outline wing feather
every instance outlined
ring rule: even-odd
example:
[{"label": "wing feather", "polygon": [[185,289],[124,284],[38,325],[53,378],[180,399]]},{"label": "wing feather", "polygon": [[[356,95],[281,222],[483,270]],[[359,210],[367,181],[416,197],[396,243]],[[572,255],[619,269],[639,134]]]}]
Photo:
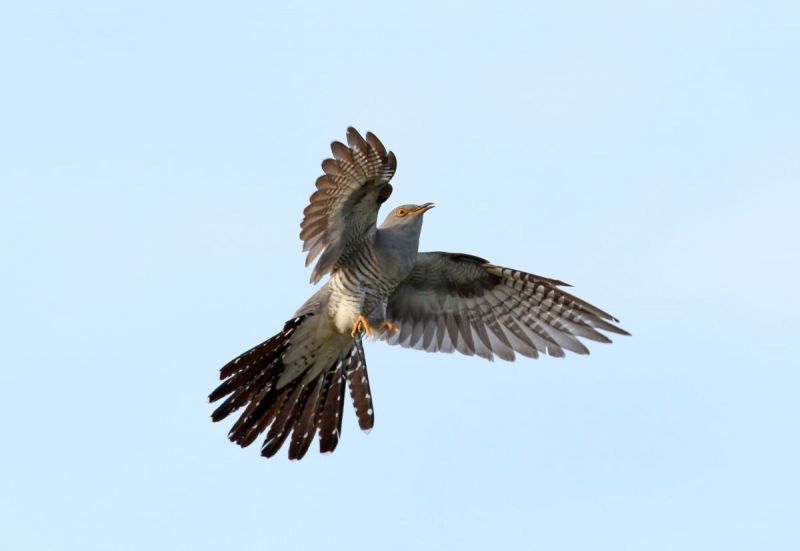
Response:
[{"label": "wing feather", "polygon": [[352,127],[347,130],[347,144],[336,141],[331,144],[332,158],[324,160],[322,164],[323,175],[317,179],[315,192],[311,195],[309,205],[304,209],[300,237],[303,242],[303,250],[307,251],[306,266],[318,259],[311,276],[312,283],[316,283],[327,273],[333,270],[348,246],[357,246],[371,228],[375,226],[380,205],[390,196],[392,189],[389,183],[396,169],[396,158],[392,152],[388,152],[375,135],[368,132],[366,140]]},{"label": "wing feather", "polygon": [[400,326],[400,334],[385,336],[388,343],[430,351],[459,352],[466,355],[477,355],[492,360],[495,356],[513,362],[516,353],[535,358],[541,353],[562,358],[567,350],[579,354],[588,354],[589,350],[579,337],[598,342],[612,342],[602,331],[624,335],[629,334],[616,325],[617,320],[606,312],[562,290],[563,282],[492,264],[481,258],[466,254],[432,252],[419,254],[412,272],[390,297],[387,307],[387,319]]}]

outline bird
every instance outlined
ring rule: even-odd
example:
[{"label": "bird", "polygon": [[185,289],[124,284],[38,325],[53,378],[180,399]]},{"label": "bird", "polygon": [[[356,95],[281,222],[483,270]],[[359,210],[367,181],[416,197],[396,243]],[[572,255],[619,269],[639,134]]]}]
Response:
[{"label": "bird", "polygon": [[331,145],[332,157],[322,161],[322,173],[303,213],[300,235],[308,266],[316,260],[309,280],[315,284],[328,275],[327,281],[286,321],[280,332],[230,361],[220,369],[221,384],[208,396],[211,403],[222,401],[210,416],[217,423],[243,408],[227,435],[232,442],[246,448],[266,432],[260,455],[272,458],[288,440],[288,459],[302,460],[318,433],[320,453],[334,452],[340,440],[346,389],[348,388],[360,429],[368,433],[374,426],[373,401],[362,342],[364,336],[404,347],[433,352],[458,352],[467,356],[513,361],[517,354],[534,359],[543,354],[562,358],[566,351],[588,355],[589,350],[579,338],[602,343],[612,342],[606,334],[629,335],[610,314],[563,290],[565,282],[497,265],[472,254],[418,251],[424,215],[434,207],[433,203],[403,204],[389,211],[380,227],[377,223],[379,210],[393,192],[391,182],[397,167],[396,156],[370,131],[364,137],[351,126],[346,133],[346,144],[335,140]]}]

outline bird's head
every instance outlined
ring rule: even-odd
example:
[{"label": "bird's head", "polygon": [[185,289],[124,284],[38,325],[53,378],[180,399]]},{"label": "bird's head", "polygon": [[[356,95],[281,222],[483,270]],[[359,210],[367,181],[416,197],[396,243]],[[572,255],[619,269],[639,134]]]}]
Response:
[{"label": "bird's head", "polygon": [[423,214],[434,207],[434,203],[425,203],[420,205],[410,204],[402,205],[389,212],[381,228],[399,227],[404,226],[420,228],[422,223]]}]

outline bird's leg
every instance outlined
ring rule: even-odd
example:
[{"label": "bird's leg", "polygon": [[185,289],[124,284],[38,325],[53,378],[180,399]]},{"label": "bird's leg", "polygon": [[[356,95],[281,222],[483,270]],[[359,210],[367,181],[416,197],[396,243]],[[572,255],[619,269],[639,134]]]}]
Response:
[{"label": "bird's leg", "polygon": [[369,323],[367,318],[360,313],[352,327],[351,336],[355,337],[357,335],[363,332],[369,337],[372,337],[373,330]]},{"label": "bird's leg", "polygon": [[389,321],[383,321],[378,331],[388,331],[394,333],[399,333],[401,328],[397,325]]}]

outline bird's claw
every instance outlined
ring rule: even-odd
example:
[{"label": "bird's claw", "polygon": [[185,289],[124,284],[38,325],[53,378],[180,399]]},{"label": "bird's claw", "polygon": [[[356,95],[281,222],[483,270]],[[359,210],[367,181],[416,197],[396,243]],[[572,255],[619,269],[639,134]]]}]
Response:
[{"label": "bird's claw", "polygon": [[397,325],[389,321],[385,321],[380,325],[379,331],[384,331],[391,332],[397,334],[400,332],[400,327]]},{"label": "bird's claw", "polygon": [[373,330],[365,316],[359,314],[359,315],[352,327],[351,336],[355,338],[355,337],[361,333],[366,333],[367,337],[372,337]]},{"label": "bird's claw", "polygon": [[[353,325],[351,332],[351,336],[355,338],[358,335],[363,333],[371,338],[376,331],[371,327],[367,318],[360,314]],[[394,333],[396,334],[400,332],[399,326],[389,321],[383,321],[379,328],[377,329],[377,333],[388,332]]]}]

